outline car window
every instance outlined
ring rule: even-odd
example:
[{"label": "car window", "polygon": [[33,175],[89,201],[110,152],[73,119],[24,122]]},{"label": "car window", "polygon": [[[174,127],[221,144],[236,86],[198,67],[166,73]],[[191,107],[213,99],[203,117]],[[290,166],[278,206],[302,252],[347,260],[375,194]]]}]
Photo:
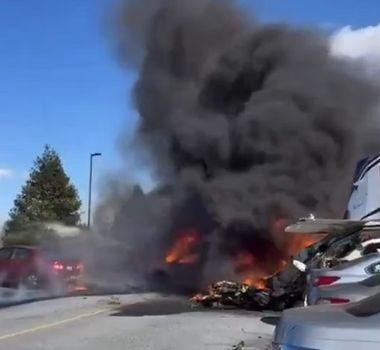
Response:
[{"label": "car window", "polygon": [[0,250],[0,259],[3,260],[10,259],[13,249],[11,248],[3,248],[1,249]]},{"label": "car window", "polygon": [[375,243],[371,244],[363,248],[362,254],[365,255],[373,253],[376,253],[379,248],[380,250],[380,243]]},{"label": "car window", "polygon": [[380,284],[380,274],[374,274],[374,275],[370,277],[365,279],[365,280],[358,282],[358,284],[368,287],[372,287],[379,286]]},{"label": "car window", "polygon": [[77,254],[70,252],[65,252],[54,250],[42,250],[41,253],[44,258],[48,260],[78,260],[79,258]]},{"label": "car window", "polygon": [[343,270],[350,267],[357,265],[368,260],[370,260],[374,258],[375,257],[380,257],[379,253],[371,253],[356,259],[343,263],[335,267],[334,266],[334,270]]},{"label": "car window", "polygon": [[378,263],[375,263],[371,265],[367,268],[368,273],[373,274],[379,274],[380,272],[380,262],[376,262]]},{"label": "car window", "polygon": [[28,249],[20,248],[15,248],[15,250],[12,258],[16,260],[22,260],[28,258],[30,254],[30,251]]},{"label": "car window", "polygon": [[367,317],[380,313],[380,293],[374,295],[364,299],[356,303],[350,304],[349,303],[347,309],[346,307],[346,312],[356,317]]}]

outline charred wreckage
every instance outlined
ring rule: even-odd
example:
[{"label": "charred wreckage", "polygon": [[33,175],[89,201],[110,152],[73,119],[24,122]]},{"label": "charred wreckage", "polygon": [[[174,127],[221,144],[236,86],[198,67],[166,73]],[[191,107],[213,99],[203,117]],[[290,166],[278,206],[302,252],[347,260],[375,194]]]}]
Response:
[{"label": "charred wreckage", "polygon": [[[241,282],[224,280],[212,283],[208,286],[207,293],[196,293],[190,298],[190,302],[196,307],[215,308],[239,308],[258,311],[267,310],[279,311],[293,306],[303,299],[307,278],[307,271],[312,268],[318,268],[331,267],[361,255],[370,253],[380,247],[379,237],[380,222],[357,220],[344,220],[316,219],[312,217],[299,219],[295,224],[287,226],[286,231],[303,235],[317,235],[318,241],[305,248],[287,262],[280,271],[267,278],[263,278],[254,282],[250,281]],[[165,271],[161,270],[155,272],[156,283],[158,279],[168,287],[178,275],[186,276],[187,263],[195,261],[194,256],[177,264],[171,264],[174,257],[168,254],[167,260],[169,268]],[[190,235],[187,243],[195,241],[195,237]],[[198,268],[202,268],[203,261],[198,263]],[[177,249],[182,243],[177,241]],[[181,248],[184,249],[184,241]],[[173,284],[169,287],[173,290]]]}]

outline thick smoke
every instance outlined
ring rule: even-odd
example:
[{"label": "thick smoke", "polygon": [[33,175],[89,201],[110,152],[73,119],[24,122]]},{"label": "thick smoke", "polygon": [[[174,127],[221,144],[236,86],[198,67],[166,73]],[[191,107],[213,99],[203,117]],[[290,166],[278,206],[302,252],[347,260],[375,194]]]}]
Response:
[{"label": "thick smoke", "polygon": [[[204,212],[217,228],[218,254],[233,254],[240,249],[248,249],[264,239],[275,242],[273,223],[277,218],[295,218],[312,212],[318,216],[329,217],[341,217],[344,212],[355,163],[362,156],[377,150],[373,119],[379,95],[373,84],[364,79],[356,66],[330,55],[327,39],[315,31],[295,28],[284,25],[264,25],[256,23],[247,17],[232,0],[128,0],[123,4],[118,29],[118,44],[122,60],[140,71],[134,92],[136,106],[141,118],[137,137],[139,145],[149,152],[159,185],[169,185],[170,190],[143,196],[133,206],[134,200],[130,199],[116,221],[114,230],[123,231],[130,243],[134,239],[141,241],[140,247],[149,242],[159,250],[165,239],[173,234],[171,223],[182,217],[189,217],[194,211],[194,205],[173,215],[173,210],[186,201],[190,195],[204,206]],[[196,214],[193,224],[198,225],[205,220]],[[160,207],[160,200],[169,205]]]}]

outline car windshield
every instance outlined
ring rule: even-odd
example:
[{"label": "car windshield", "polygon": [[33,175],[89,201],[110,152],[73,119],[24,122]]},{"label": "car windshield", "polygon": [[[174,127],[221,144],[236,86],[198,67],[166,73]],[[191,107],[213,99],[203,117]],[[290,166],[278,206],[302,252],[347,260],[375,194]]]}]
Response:
[{"label": "car windshield", "polygon": [[45,259],[50,260],[80,260],[80,257],[76,254],[70,252],[66,252],[51,250],[44,250],[46,251],[42,251],[42,255],[43,255]]}]

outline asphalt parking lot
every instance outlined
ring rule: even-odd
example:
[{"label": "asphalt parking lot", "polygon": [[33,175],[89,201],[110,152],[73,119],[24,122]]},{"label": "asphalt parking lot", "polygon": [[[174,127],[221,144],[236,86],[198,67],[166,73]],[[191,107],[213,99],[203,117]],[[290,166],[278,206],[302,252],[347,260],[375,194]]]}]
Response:
[{"label": "asphalt parking lot", "polygon": [[146,349],[157,350],[203,350],[228,350],[241,341],[245,341],[246,349],[264,350],[269,346],[274,327],[270,322],[261,322],[262,318],[269,320],[274,315],[234,310],[202,310],[191,308],[186,299],[175,297],[165,297],[153,294],[136,294],[132,295],[102,296],[82,296],[18,303],[12,305],[4,303],[0,311],[0,348],[12,348],[20,350],[38,349],[107,350],[123,349],[136,350]]}]

